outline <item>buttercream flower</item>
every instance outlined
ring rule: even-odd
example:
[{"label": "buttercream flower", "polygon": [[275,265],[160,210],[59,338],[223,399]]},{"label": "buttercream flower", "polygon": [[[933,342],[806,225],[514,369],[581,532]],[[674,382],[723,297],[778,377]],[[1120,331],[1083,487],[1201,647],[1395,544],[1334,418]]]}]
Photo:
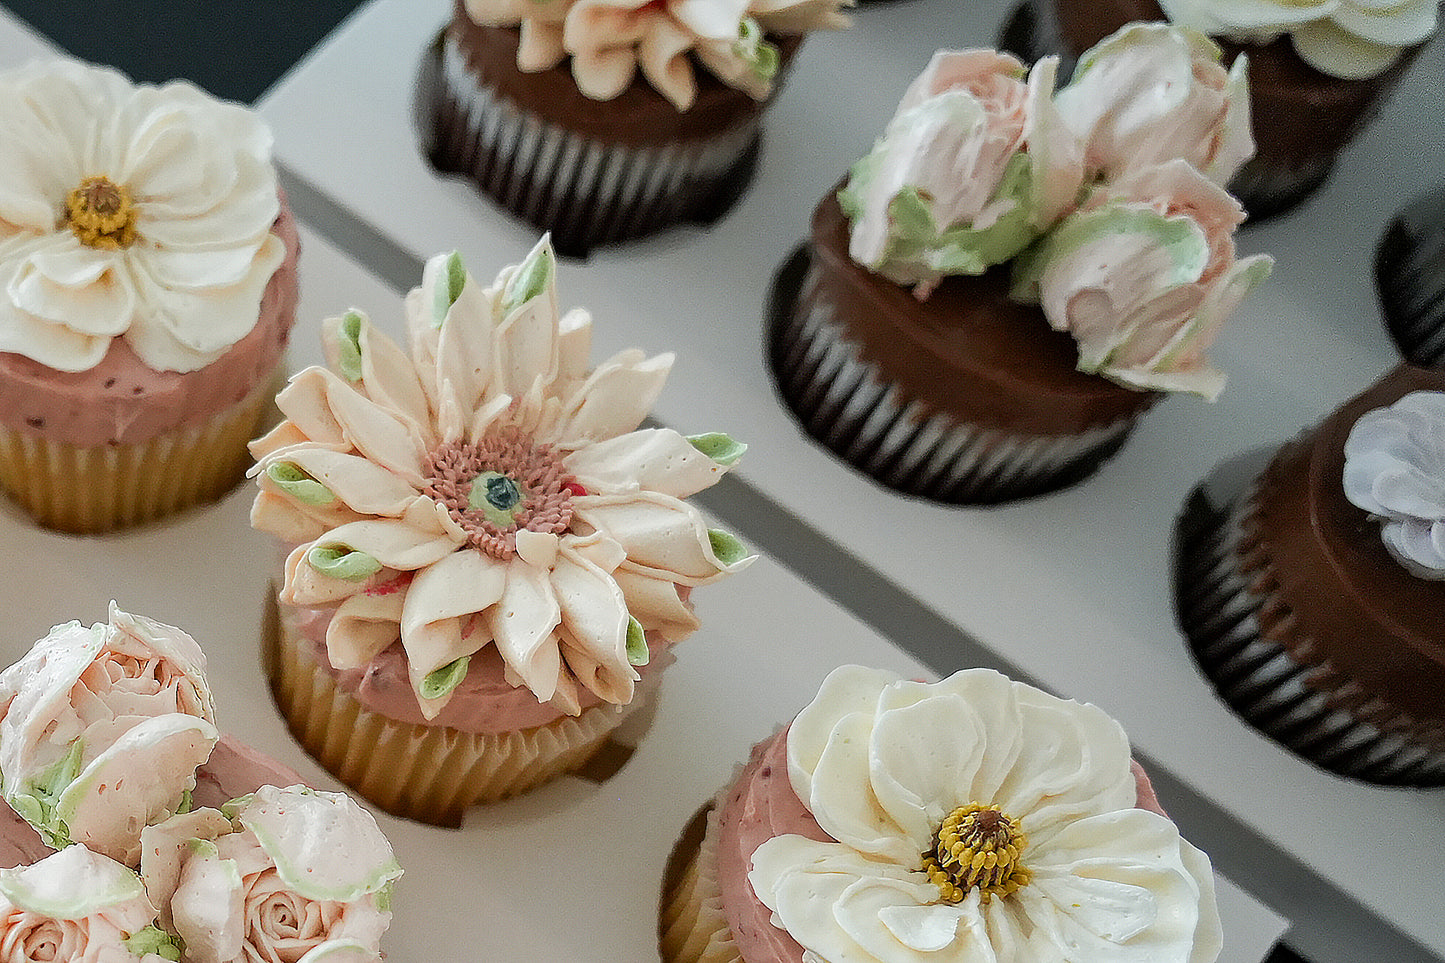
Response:
[{"label": "buttercream flower", "polygon": [[734,537],[708,526],[685,498],[717,482],[743,450],[723,434],[687,438],[668,429],[638,430],[673,361],[624,350],[589,372],[590,318],[579,309],[559,317],[554,286],[555,258],[544,238],[521,265],[503,270],[493,287],[483,290],[452,255],[433,257],[407,303],[410,357],[355,311],[326,325],[331,370],[313,367],[298,374],[277,399],[287,420],[253,447],[261,489],[252,512],[254,525],[299,545],[287,559],[282,601],[301,606],[337,606],[326,635],[331,665],[340,669],[363,666],[400,636],[418,702],[433,719],[467,671],[470,655],[493,643],[506,664],[508,681],[575,715],[580,685],[611,704],[628,704],[638,675],[629,660],[646,661],[645,631],[676,640],[696,625],[678,590],[710,582],[752,561]]},{"label": "buttercream flower", "polygon": [[1269,274],[1274,260],[1265,254],[1236,260],[1232,233],[1245,217],[1237,201],[1183,160],[1174,160],[1156,167],[1135,171],[1096,190],[1081,206],[1015,262],[1013,297],[1038,301],[1052,327],[1072,333],[1079,345],[1078,370],[1099,374],[1133,388],[1194,392],[1212,400],[1222,389],[1225,377],[1203,357],[1222,324],[1246,295]]},{"label": "buttercream flower", "polygon": [[188,83],[136,87],[114,70],[61,61],[34,64],[0,75],[0,167],[9,172],[0,190],[0,351],[15,352],[62,371],[82,371],[96,366],[119,336],[154,370],[193,371],[216,359],[254,327],[264,288],[284,257],[284,243],[270,231],[279,209],[269,133],[256,115],[240,106],[216,101]]},{"label": "buttercream flower", "polygon": [[474,22],[494,26],[520,25],[518,67],[526,72],[549,69],[571,55],[573,74],[582,93],[596,100],[610,100],[629,86],[637,70],[682,112],[692,107],[696,96],[695,61],[725,83],[761,101],[769,95],[779,64],[779,51],[764,35],[842,28],[849,22],[839,11],[845,0],[467,0],[467,13]]},{"label": "buttercream flower", "polygon": [[1417,577],[1445,581],[1445,392],[1413,392],[1391,405],[1364,413],[1352,428],[1345,445],[1344,491],[1351,503],[1381,520],[1381,537],[1392,556]]},{"label": "buttercream flower", "polygon": [[1438,0],[1160,0],[1160,6],[1171,21],[1242,43],[1265,44],[1287,32],[1299,57],[1322,73],[1349,79],[1372,77],[1389,69],[1405,48],[1424,42],[1436,29]]},{"label": "buttercream flower", "polygon": [[1187,161],[1214,182],[1223,186],[1254,153],[1247,75],[1247,58],[1241,54],[1227,72],[1221,64],[1221,49],[1201,33],[1160,23],[1128,25],[1082,55],[1070,84],[1058,92],[1056,102],[1060,118],[1085,144],[1085,167],[1089,174],[1114,180],[1131,170],[1148,167],[1179,157]]},{"label": "buttercream flower", "polygon": [[1058,58],[1043,58],[1028,75],[1017,58],[989,50],[939,51],[906,92],[895,115],[871,152],[856,164],[838,199],[852,222],[849,252],[854,260],[899,283],[916,285],[915,293],[924,298],[944,275],[977,274],[1014,256],[1074,204],[1082,182],[1082,163],[1078,141],[1059,120],[1052,98]]},{"label": "buttercream flower", "polygon": [[140,880],[132,870],[83,846],[72,846],[27,866],[0,870],[0,963],[160,963],[181,958],[174,938],[154,926],[156,916]]},{"label": "buttercream flower", "polygon": [[85,627],[76,621],[57,626],[19,661],[0,674],[0,770],[6,802],[37,829],[48,845],[59,848],[78,842],[131,866],[138,861],[140,828],[169,816],[183,806],[195,782],[195,769],[208,758],[218,738],[203,654],[192,638],[176,628],[123,612],[112,602],[108,623]]},{"label": "buttercream flower", "polygon": [[[147,889],[163,898],[191,963],[368,963],[382,959],[378,944],[390,921],[390,884],[403,873],[373,817],[343,793],[317,792],[298,785],[285,789],[265,785],[254,794],[229,803],[230,821],[209,810],[207,820],[183,819],[184,832],[173,834],[162,824],[147,836],[147,859],[154,853],[163,867],[159,884],[146,864]],[[184,837],[205,827],[220,834]],[[179,850],[160,844],[182,838]]]},{"label": "buttercream flower", "polygon": [[1127,740],[1119,726],[1095,707],[1060,700],[987,670],[966,670],[935,684],[904,681],[886,672],[851,666],[834,671],[787,732],[788,773],[792,787],[832,842],[785,834],[768,839],[753,853],[749,882],[778,924],[805,948],[805,960],[860,962],[1064,960],[1207,963],[1220,952],[1220,931],[1209,862],[1161,815],[1134,807],[1136,790]]}]

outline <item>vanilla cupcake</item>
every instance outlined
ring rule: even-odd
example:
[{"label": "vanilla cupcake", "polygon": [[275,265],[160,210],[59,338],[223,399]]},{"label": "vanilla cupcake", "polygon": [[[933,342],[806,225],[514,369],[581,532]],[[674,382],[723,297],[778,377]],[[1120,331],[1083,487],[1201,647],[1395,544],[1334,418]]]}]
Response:
[{"label": "vanilla cupcake", "polygon": [[42,524],[69,531],[94,532],[144,522],[220,495],[241,477],[247,464],[245,449],[270,401],[296,305],[296,233],[271,166],[271,136],[254,112],[215,100],[187,83],[137,87],[113,70],[54,60],[0,73],[0,175],[8,187],[0,205],[0,485]]},{"label": "vanilla cupcake", "polygon": [[811,30],[842,28],[848,21],[839,11],[849,0],[779,0],[743,3],[615,0],[456,0],[452,22],[438,42],[436,77],[429,87],[429,154],[438,169],[465,174],[508,211],[547,231],[562,254],[584,255],[595,245],[640,237],[681,222],[709,223],[731,208],[750,181],[758,156],[762,113],[776,91],[803,36]]},{"label": "vanilla cupcake", "polygon": [[721,433],[687,438],[669,429],[639,429],[673,361],[626,350],[589,370],[591,320],[583,310],[558,311],[554,255],[544,238],[521,264],[503,270],[491,288],[474,281],[455,254],[434,257],[405,304],[411,352],[404,351],[355,310],[324,325],[328,367],[302,370],[276,399],[287,420],[253,445],[259,486],[252,523],[287,543],[280,634],[269,645],[268,666],[276,699],[298,739],[323,765],[379,807],[423,821],[455,826],[472,803],[515,794],[586,761],[654,684],[671,646],[698,626],[687,597],[693,588],[739,570],[752,560],[735,537],[709,527],[685,498],[719,481],[744,449]]},{"label": "vanilla cupcake", "polygon": [[[770,361],[781,395],[809,433],[850,463],[891,488],[952,503],[992,503],[1038,494],[1080,481],[1122,446],[1138,417],[1166,390],[1215,398],[1225,379],[1204,357],[1224,320],[1270,269],[1267,256],[1236,260],[1232,234],[1245,215],[1220,186],[1249,152],[1249,134],[1238,113],[1244,78],[1227,75],[1208,41],[1163,27],[1135,28],[1101,46],[1095,69],[1054,95],[1056,60],[1043,59],[1027,74],[1016,58],[984,50],[938,53],[904,96],[897,113],[871,153],[855,165],[844,187],[815,208],[810,240],[777,277],[771,318]],[[1102,79],[1132,70],[1136,82],[1114,89]]]},{"label": "vanilla cupcake", "polygon": [[711,807],[702,837],[681,844],[663,892],[659,937],[664,963],[801,963],[806,960],[900,963],[927,954],[949,959],[1213,961],[1222,941],[1210,861],[1164,816],[1117,723],[1094,706],[1061,700],[987,670],[964,670],[938,683],[911,682],[881,671],[846,665],[828,675],[815,699],[782,731],[754,747],[751,758]]}]

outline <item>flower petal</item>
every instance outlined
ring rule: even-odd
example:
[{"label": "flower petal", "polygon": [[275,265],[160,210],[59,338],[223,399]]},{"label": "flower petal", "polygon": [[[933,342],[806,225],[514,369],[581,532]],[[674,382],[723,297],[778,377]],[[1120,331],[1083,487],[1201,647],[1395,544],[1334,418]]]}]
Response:
[{"label": "flower petal", "polygon": [[334,669],[343,670],[362,668],[399,638],[402,613],[408,586],[392,579],[362,591],[343,600],[327,625],[326,637],[328,660]]},{"label": "flower petal", "polygon": [[598,366],[589,378],[565,404],[563,421],[558,430],[557,447],[568,450],[635,430],[647,416],[662,388],[673,362],[673,355],[669,353],[647,358],[639,351],[624,351]]},{"label": "flower petal", "polygon": [[569,472],[591,494],[624,494],[643,490],[656,491],[677,498],[686,498],[718,482],[727,469],[700,451],[682,435],[670,429],[640,429],[585,446],[566,457],[565,462]]},{"label": "flower petal", "polygon": [[550,579],[560,611],[561,625],[575,646],[589,658],[588,674],[578,673],[579,681],[590,690],[616,704],[628,704],[632,699],[632,681],[638,677],[627,659],[626,642],[629,614],[622,591],[608,574],[565,545],[560,550]]},{"label": "flower petal", "polygon": [[661,579],[629,571],[614,571],[611,576],[623,593],[629,614],[638,620],[646,632],[655,632],[670,642],[680,641],[695,632],[700,624],[691,606],[679,596],[677,584],[668,579]]},{"label": "flower petal", "polygon": [[560,608],[552,589],[547,572],[537,570],[517,560],[506,567],[507,583],[500,601],[484,613],[484,620],[506,664],[542,702],[552,698],[561,668],[560,656],[552,632],[561,620]]},{"label": "flower petal", "polygon": [[306,446],[286,450],[280,455],[267,459],[263,465],[292,464],[317,481],[354,512],[364,515],[400,517],[418,496],[417,490],[392,472],[365,458],[318,446]]},{"label": "flower petal", "polygon": [[479,637],[463,638],[462,627],[469,619],[486,611],[502,599],[512,566],[497,561],[479,551],[464,549],[452,553],[417,572],[407,592],[401,620],[401,636],[407,652],[409,669],[415,689],[420,692],[420,680],[435,670],[480,649],[487,640]]},{"label": "flower petal", "polygon": [[644,491],[633,495],[576,497],[572,500],[575,518],[618,542],[627,553],[626,568],[689,585],[701,584],[742,569],[752,562],[752,556],[728,562],[719,559],[701,514],[687,503],[667,495]]}]

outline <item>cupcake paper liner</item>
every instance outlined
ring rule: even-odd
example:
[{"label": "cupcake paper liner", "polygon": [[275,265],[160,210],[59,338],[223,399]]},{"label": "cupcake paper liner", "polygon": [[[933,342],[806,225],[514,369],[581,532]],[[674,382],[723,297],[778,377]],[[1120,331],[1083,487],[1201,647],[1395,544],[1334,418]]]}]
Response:
[{"label": "cupcake paper liner", "polygon": [[770,313],[770,363],[780,393],[809,434],[851,464],[893,489],[950,503],[994,503],[1036,495],[1070,485],[1091,474],[1122,446],[1137,420],[1135,415],[1073,435],[1038,436],[972,425],[908,398],[873,364],[862,357],[819,282],[820,275],[804,245],[784,264],[774,281]]},{"label": "cupcake paper liner", "polygon": [[180,427],[132,444],[80,447],[46,439],[24,429],[0,428],[0,483],[41,526],[74,533],[98,533],[145,523],[221,497],[241,479],[252,461],[246,447],[275,396],[280,373],[265,380],[246,397],[201,424]]},{"label": "cupcake paper liner", "polygon": [[1174,582],[1176,617],[1195,658],[1222,700],[1250,724],[1290,749],[1329,771],[1376,784],[1421,787],[1445,786],[1445,751],[1431,749],[1401,729],[1395,714],[1322,665],[1300,662],[1280,640],[1291,632],[1289,608],[1271,594],[1273,583],[1269,561],[1251,537],[1253,489],[1221,506],[1202,485],[1191,493],[1177,522]]},{"label": "cupcake paper liner", "polygon": [[434,127],[431,160],[438,168],[467,175],[508,211],[551,233],[554,247],[563,254],[584,255],[595,245],[643,236],[680,221],[711,222],[727,210],[753,175],[760,139],[758,118],[703,139],[650,148],[636,148],[594,139],[547,122],[488,87],[480,86],[453,38],[444,37],[434,55],[442,62],[424,70],[432,78]]},{"label": "cupcake paper liner", "polygon": [[1445,185],[1406,207],[1390,223],[1377,246],[1374,265],[1377,288],[1387,330],[1403,356],[1413,364],[1436,369],[1445,368]]},{"label": "cupcake paper liner", "polygon": [[[717,876],[717,806],[709,806],[695,818],[681,838],[670,863],[659,915],[659,945],[664,963],[743,963],[722,910],[722,899]],[[697,839],[698,823],[705,819],[705,832]]]},{"label": "cupcake paper liner", "polygon": [[376,806],[395,815],[434,825],[457,827],[469,806],[517,795],[584,764],[602,748],[610,734],[651,694],[641,692],[631,705],[623,709],[605,703],[543,726],[501,734],[470,733],[442,726],[430,726],[401,722],[371,711],[336,684],[332,674],[313,660],[309,643],[289,630],[284,617],[266,635],[265,664],[275,702],[296,739],[325,769]]}]

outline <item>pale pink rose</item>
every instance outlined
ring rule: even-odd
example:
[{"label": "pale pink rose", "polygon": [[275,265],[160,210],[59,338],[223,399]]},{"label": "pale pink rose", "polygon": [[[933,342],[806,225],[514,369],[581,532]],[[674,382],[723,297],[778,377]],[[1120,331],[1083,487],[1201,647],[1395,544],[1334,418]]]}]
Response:
[{"label": "pale pink rose", "polygon": [[1264,254],[1237,261],[1232,234],[1245,216],[1237,201],[1180,159],[1133,173],[1100,188],[1016,264],[1014,296],[1039,302],[1052,327],[1070,332],[1079,344],[1079,368],[1140,389],[1188,391],[1213,399],[1223,387],[1224,378],[1203,356],[1226,319],[1249,291],[1268,275],[1273,260]]},{"label": "pale pink rose", "polygon": [[[195,641],[178,629],[121,611],[112,604],[109,622],[87,628],[74,621],[57,627],[0,676],[0,771],[5,799],[56,849],[77,841],[128,864],[136,861],[140,827],[174,812],[217,738],[211,695],[204,675],[205,659]],[[126,778],[128,773],[145,773],[145,779]]]},{"label": "pale pink rose", "polygon": [[1099,43],[1081,57],[1071,82],[1057,94],[1056,101],[1062,120],[1085,144],[1085,168],[1091,174],[1114,180],[1131,170],[1153,166],[1175,158],[1186,160],[1216,184],[1224,185],[1254,152],[1249,106],[1246,57],[1238,57],[1230,71],[1221,66],[1221,49],[1201,33],[1161,23],[1129,25]]}]

